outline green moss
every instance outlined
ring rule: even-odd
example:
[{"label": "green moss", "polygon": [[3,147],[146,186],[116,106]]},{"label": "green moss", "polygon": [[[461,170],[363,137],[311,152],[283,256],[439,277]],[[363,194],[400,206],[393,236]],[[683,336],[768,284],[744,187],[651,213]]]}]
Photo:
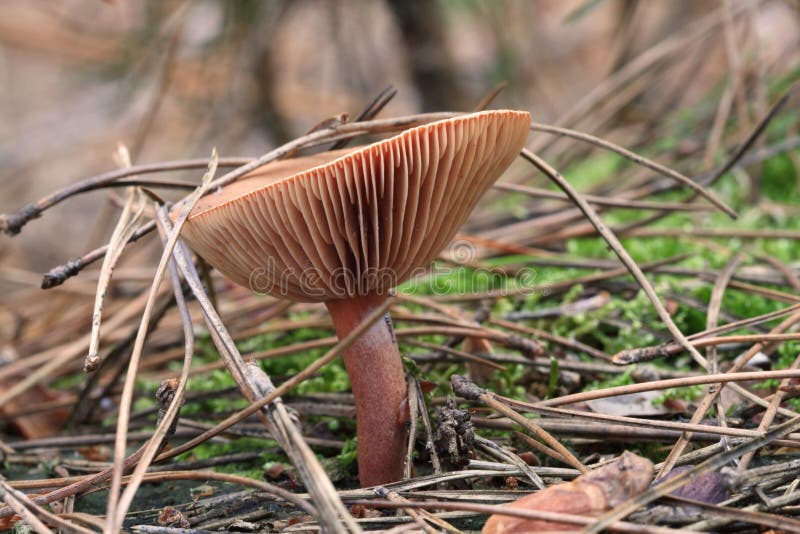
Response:
[{"label": "green moss", "polygon": [[651,401],[655,405],[663,404],[670,399],[679,399],[691,401],[700,399],[704,394],[706,390],[706,386],[702,385],[697,385],[680,388],[671,388],[664,390],[662,394]]},{"label": "green moss", "polygon": [[765,196],[775,201],[789,203],[796,203],[800,198],[798,192],[797,171],[794,162],[788,154],[780,154],[766,160],[762,164],[762,190]]},{"label": "green moss", "polygon": [[357,438],[353,436],[353,438],[346,440],[341,452],[337,456],[342,465],[346,468],[354,465],[357,459]]}]

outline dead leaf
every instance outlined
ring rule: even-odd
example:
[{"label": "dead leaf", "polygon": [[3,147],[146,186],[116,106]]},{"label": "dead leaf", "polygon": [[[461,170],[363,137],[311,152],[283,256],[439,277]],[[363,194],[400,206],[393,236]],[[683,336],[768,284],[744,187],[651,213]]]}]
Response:
[{"label": "dead leaf", "polygon": [[160,525],[165,526],[179,528],[190,528],[190,523],[182,512],[170,506],[166,506],[159,514],[157,521]]},{"label": "dead leaf", "polygon": [[[626,451],[614,462],[607,464],[581,476],[570,482],[548,487],[544,490],[530,494],[507,505],[511,508],[565,513],[595,517],[646,489],[651,482],[654,472],[653,464],[648,460]],[[546,531],[574,531],[582,529],[580,525],[521,518],[495,514],[490,517],[482,530],[482,534],[500,534],[523,533]]]},{"label": "dead leaf", "polygon": [[591,411],[608,415],[638,417],[643,417],[661,415],[668,413],[668,409],[662,405],[657,405],[653,403],[654,400],[663,396],[663,393],[659,391],[649,391],[612,397],[590,400],[586,402]]},{"label": "dead leaf", "polygon": [[[730,493],[724,482],[722,475],[715,471],[710,471],[684,485],[680,488],[670,493],[670,495],[695,501],[712,504],[716,504],[726,500],[730,497]],[[654,485],[669,479],[681,473],[689,470],[694,467],[690,465],[673,468],[666,476],[653,482]]]},{"label": "dead leaf", "polygon": [[[11,418],[11,424],[16,428],[20,435],[27,439],[39,439],[57,434],[65,422],[69,414],[67,409],[56,409]],[[66,398],[68,395],[48,388],[42,385],[38,384],[18,395],[4,405],[0,411],[6,414],[12,414],[24,411],[28,408],[35,405]],[[13,347],[8,346],[3,349],[3,360],[7,362],[18,360],[18,356]],[[0,391],[11,386],[20,380],[20,376],[14,375],[0,382]]]},{"label": "dead leaf", "polygon": [[111,448],[105,445],[88,445],[90,446],[80,447],[77,450],[79,454],[89,461],[106,462],[111,458],[112,454]]},{"label": "dead leaf", "polygon": [[213,487],[207,484],[204,484],[190,489],[190,493],[193,500],[197,500],[202,498],[206,498],[210,497],[214,495],[215,491]]},{"label": "dead leaf", "polygon": [[0,518],[0,531],[4,532],[13,528],[15,524],[21,520],[21,517],[17,515],[11,515],[11,516]]}]

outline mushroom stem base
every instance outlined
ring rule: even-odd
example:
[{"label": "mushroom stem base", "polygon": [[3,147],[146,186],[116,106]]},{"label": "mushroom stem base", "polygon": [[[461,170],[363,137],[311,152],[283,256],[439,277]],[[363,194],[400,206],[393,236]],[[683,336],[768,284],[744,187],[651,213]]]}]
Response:
[{"label": "mushroom stem base", "polygon": [[[402,407],[407,395],[404,369],[388,313],[383,320],[377,320],[344,353],[344,363],[349,376],[356,405],[359,479],[362,487],[376,486],[402,479],[406,436],[405,422],[402,416]],[[331,315],[337,336],[342,339],[387,297],[380,295],[367,295],[344,300],[330,301],[326,303]]]}]

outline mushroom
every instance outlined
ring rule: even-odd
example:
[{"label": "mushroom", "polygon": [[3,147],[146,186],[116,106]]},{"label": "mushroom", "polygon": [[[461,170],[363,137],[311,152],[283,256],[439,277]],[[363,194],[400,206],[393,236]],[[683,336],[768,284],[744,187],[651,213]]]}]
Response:
[{"label": "mushroom", "polygon": [[[499,110],[463,115],[406,130],[398,135],[369,145],[274,162],[199,201],[187,220],[182,234],[194,250],[230,280],[257,291],[300,302],[325,302],[339,338],[343,338],[388,297],[389,290],[410,278],[416,269],[428,265],[463,224],[480,198],[517,156],[525,141],[530,123],[528,112]],[[362,488],[398,480],[402,476],[406,428],[401,411],[406,395],[404,370],[388,314],[383,321],[376,321],[343,355],[356,403],[358,466]]]}]

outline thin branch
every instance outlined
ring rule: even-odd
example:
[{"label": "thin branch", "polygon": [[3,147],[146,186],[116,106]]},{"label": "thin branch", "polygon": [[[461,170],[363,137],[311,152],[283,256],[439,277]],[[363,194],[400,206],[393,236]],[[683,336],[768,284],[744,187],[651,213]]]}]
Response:
[{"label": "thin branch", "polygon": [[[101,363],[98,354],[102,316],[106,294],[115,268],[125,248],[144,213],[145,203],[140,190],[132,186],[128,191],[126,201],[109,241],[106,254],[103,260],[98,279],[94,309],[92,317],[92,329],[88,352],[84,362],[84,370],[88,372],[96,370]],[[131,166],[130,156],[125,146],[119,144],[116,155],[122,167],[126,168]]]},{"label": "thin branch", "polygon": [[576,139],[601,147],[618,154],[640,165],[679,182],[691,189],[697,194],[703,197],[730,217],[735,220],[738,214],[716,195],[712,191],[708,190],[687,176],[637,154],[613,143],[588,134],[564,128],[537,123],[531,123],[531,131],[540,131]]},{"label": "thin branch", "polygon": [[[704,204],[660,201],[647,201],[610,198],[588,194],[583,196],[586,201],[593,205],[607,207],[627,209],[640,209],[672,212],[677,211],[703,212],[713,210],[713,207]],[[531,197],[570,201],[569,197],[562,193],[545,189],[501,182],[493,184],[493,188],[504,191],[523,193]]]},{"label": "thin branch", "polygon": [[708,384],[716,382],[721,383],[756,380],[761,381],[771,379],[800,378],[800,370],[790,369],[785,370],[746,372],[731,372],[712,375],[704,375],[681,378],[659,380],[625,385],[581,392],[536,402],[533,406],[558,406],[591,400],[635,393],[696,385]]},{"label": "thin branch", "polygon": [[661,319],[677,342],[689,352],[698,364],[705,367],[705,359],[691,344],[673,321],[671,316],[664,306],[647,278],[619,241],[603,222],[594,210],[564,178],[554,169],[540,158],[526,149],[522,149],[522,156],[529,161],[562,189],[573,201],[602,236],[610,247],[632,274],[653,305]]}]

